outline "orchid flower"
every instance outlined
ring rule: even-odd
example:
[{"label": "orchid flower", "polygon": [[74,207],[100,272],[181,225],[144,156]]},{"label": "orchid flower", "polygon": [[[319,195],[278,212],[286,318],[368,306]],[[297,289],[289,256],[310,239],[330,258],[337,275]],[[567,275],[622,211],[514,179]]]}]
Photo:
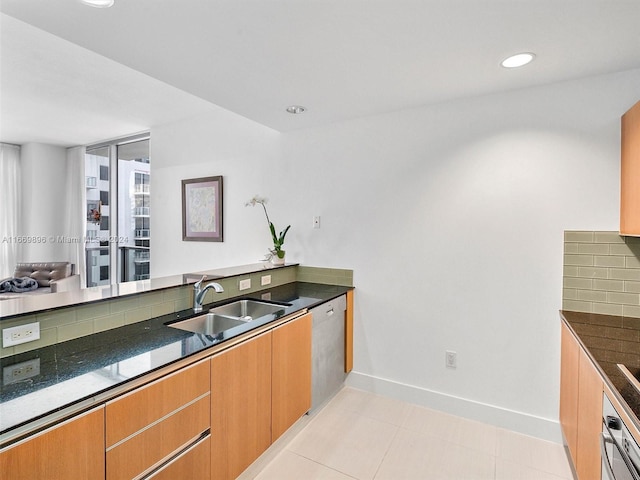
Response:
[{"label": "orchid flower", "polygon": [[282,249],[282,245],[284,244],[285,237],[291,225],[287,226],[287,227],[276,236],[276,230],[274,224],[271,222],[267,211],[266,204],[268,199],[257,195],[244,204],[247,206],[254,206],[259,203],[263,208],[272,238],[274,246],[272,253],[278,256],[278,258],[283,258],[285,253]]}]

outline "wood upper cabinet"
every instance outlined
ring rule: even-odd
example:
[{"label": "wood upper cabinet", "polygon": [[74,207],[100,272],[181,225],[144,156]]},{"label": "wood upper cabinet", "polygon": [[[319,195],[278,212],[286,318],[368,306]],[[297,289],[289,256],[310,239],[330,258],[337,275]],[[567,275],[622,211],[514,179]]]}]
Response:
[{"label": "wood upper cabinet", "polygon": [[104,407],[100,407],[34,435],[27,440],[8,447],[0,452],[0,479],[5,480],[46,480],[57,479],[74,480],[99,479],[104,478],[105,471],[104,442]]},{"label": "wood upper cabinet", "polygon": [[212,479],[219,480],[234,479],[271,445],[271,332],[267,332],[215,355],[211,360],[212,422]]},{"label": "wood upper cabinet", "polygon": [[311,408],[311,383],[312,359],[311,355],[312,339],[312,315],[310,313],[276,328],[272,331],[272,425],[271,439],[273,442]]},{"label": "wood upper cabinet", "polygon": [[599,440],[602,427],[602,410],[603,380],[585,351],[581,347],[573,334],[563,322],[561,336],[561,373],[560,396],[560,421],[576,472],[579,480],[600,480],[601,476],[600,449]]},{"label": "wood upper cabinet", "polygon": [[621,122],[621,188],[620,221],[620,233],[623,235],[640,236],[640,101],[623,115]]}]

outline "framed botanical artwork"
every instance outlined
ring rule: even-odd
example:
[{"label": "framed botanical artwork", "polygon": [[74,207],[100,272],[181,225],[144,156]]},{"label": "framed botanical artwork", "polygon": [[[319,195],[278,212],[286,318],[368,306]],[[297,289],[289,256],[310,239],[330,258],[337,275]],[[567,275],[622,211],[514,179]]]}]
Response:
[{"label": "framed botanical artwork", "polygon": [[223,180],[222,176],[199,178],[182,180],[182,225],[184,241],[206,241],[223,242]]}]

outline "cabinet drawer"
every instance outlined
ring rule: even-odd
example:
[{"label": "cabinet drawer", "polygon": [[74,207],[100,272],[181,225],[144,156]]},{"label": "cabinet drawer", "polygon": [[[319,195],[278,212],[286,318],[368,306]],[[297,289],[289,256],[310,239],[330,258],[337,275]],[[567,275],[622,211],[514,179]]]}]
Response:
[{"label": "cabinet drawer", "polygon": [[206,393],[210,391],[210,375],[209,362],[205,361],[186,368],[131,392],[111,402],[106,404],[106,446],[110,447],[144,428]]},{"label": "cabinet drawer", "polygon": [[170,415],[111,448],[106,451],[106,476],[107,480],[130,479],[154,468],[191,442],[210,427],[210,396],[207,392],[204,397]]},{"label": "cabinet drawer", "polygon": [[152,475],[147,478],[150,480],[174,480],[178,479],[201,480],[211,480],[211,437],[209,436],[191,447]]},{"label": "cabinet drawer", "polygon": [[37,434],[24,441],[8,447],[0,452],[0,479],[5,480],[66,479],[72,480],[97,479],[104,478],[104,407],[78,416]]}]

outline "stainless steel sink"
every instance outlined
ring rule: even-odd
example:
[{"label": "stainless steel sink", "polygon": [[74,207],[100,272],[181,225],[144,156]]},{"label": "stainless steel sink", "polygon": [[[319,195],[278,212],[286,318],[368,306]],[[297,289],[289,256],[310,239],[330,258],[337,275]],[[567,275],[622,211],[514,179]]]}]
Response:
[{"label": "stainless steel sink", "polygon": [[210,313],[236,318],[245,321],[250,321],[263,316],[280,313],[284,314],[286,306],[257,300],[244,299],[210,309]]},{"label": "stainless steel sink", "polygon": [[214,336],[222,332],[246,323],[247,322],[236,318],[231,318],[213,313],[209,313],[170,324],[168,326],[175,328],[197,333]]},{"label": "stainless steel sink", "polygon": [[256,319],[269,315],[277,314],[284,315],[286,306],[278,304],[255,300],[246,299],[233,302],[228,304],[213,308],[208,313],[191,318],[167,324],[167,326],[191,332],[214,336],[222,332],[241,325]]}]

